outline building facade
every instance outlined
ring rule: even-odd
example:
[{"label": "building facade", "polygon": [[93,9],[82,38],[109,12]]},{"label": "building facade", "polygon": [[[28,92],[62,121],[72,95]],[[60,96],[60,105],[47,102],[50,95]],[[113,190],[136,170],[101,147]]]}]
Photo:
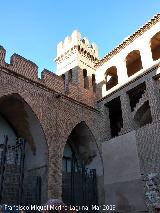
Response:
[{"label": "building facade", "polygon": [[[5,174],[10,165],[15,164],[9,159],[7,150],[4,156],[4,146],[9,150],[11,146],[15,146],[17,138],[25,138],[24,158],[20,168],[21,186],[25,182],[21,179],[32,177],[41,177],[39,195],[41,204],[50,198],[63,198],[66,190],[72,190],[68,186],[71,179],[73,183],[73,174],[79,182],[73,185],[87,186],[90,181],[89,172],[96,171],[94,185],[93,181],[90,188],[85,189],[85,195],[81,198],[76,197],[76,193],[80,193],[76,187],[69,199],[74,200],[79,204],[90,204],[77,201],[87,200],[88,195],[88,202],[92,200],[89,190],[95,189],[94,193],[97,195],[95,203],[101,205],[106,204],[115,205],[116,212],[140,212],[151,211],[160,204],[159,196],[160,178],[159,174],[160,148],[159,123],[160,111],[160,65],[160,15],[158,14],[147,23],[126,39],[118,46],[100,60],[98,58],[98,49],[95,43],[91,44],[87,38],[82,38],[79,32],[75,31],[62,42],[57,45],[57,55],[55,59],[57,66],[57,74],[44,69],[38,79],[38,68],[36,64],[16,54],[12,55],[10,64],[5,63],[5,49],[0,46],[0,132],[1,136],[0,143],[0,148],[2,147],[1,157],[4,159],[1,171],[1,191],[5,189],[5,181],[9,175]],[[80,181],[83,175],[76,176],[80,163],[84,164],[85,178],[83,182]],[[6,200],[1,193],[1,201]],[[73,172],[73,156],[75,160]],[[7,142],[3,139],[7,135]]]}]

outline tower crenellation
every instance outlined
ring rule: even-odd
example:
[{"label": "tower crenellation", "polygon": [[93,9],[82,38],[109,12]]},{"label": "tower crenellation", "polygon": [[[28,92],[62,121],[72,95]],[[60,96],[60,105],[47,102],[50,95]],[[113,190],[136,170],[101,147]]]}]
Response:
[{"label": "tower crenellation", "polygon": [[75,30],[74,30],[71,36],[66,36],[64,40],[60,42],[57,46],[57,56],[55,59],[56,65],[57,63],[57,74],[59,75],[63,75],[68,84],[69,81],[72,80],[72,82],[84,87],[84,78],[88,78],[88,84],[87,88],[90,88],[90,84],[92,84],[92,79],[89,78],[92,78],[94,74],[95,76],[95,65],[98,60],[98,50],[97,46],[94,42],[92,43],[89,41],[87,37],[82,37],[82,36],[79,31]]},{"label": "tower crenellation", "polygon": [[81,33],[76,30],[74,30],[71,36],[66,36],[63,42],[62,40],[57,46],[57,56],[55,60],[57,61],[57,58],[61,56],[67,52],[67,51],[77,47],[81,48],[82,49],[78,49],[83,53],[83,50],[87,52],[93,56],[93,57],[98,58],[98,49],[95,43],[90,44],[90,42],[87,37],[82,38]]}]

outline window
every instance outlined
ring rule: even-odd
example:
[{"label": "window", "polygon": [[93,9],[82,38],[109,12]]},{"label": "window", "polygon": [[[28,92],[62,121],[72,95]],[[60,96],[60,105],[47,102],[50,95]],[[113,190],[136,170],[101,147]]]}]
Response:
[{"label": "window", "polygon": [[128,77],[129,77],[133,75],[137,72],[143,68],[142,65],[141,57],[140,52],[139,50],[135,50],[131,52],[127,55],[126,60],[126,64]]},{"label": "window", "polygon": [[158,33],[154,35],[151,39],[151,45],[150,43],[152,55],[153,60],[158,60],[160,57],[160,32],[158,32]]},{"label": "window", "polygon": [[71,68],[68,72],[68,82],[72,81],[72,70]]},{"label": "window", "polygon": [[96,92],[96,85],[95,74],[92,74],[92,82],[93,92]]},{"label": "window", "polygon": [[123,120],[122,115],[121,104],[120,97],[118,97],[114,99],[107,103],[107,106],[109,110],[110,125],[111,131],[111,136],[114,137],[118,136],[120,132],[122,127],[123,127]]},{"label": "window", "polygon": [[65,81],[65,74],[62,74],[61,76],[64,81]]},{"label": "window", "polygon": [[108,69],[107,70],[105,74],[106,82],[106,90],[108,90],[117,85],[118,83],[117,68],[114,66],[113,66]]},{"label": "window", "polygon": [[89,88],[89,84],[88,80],[87,71],[86,69],[83,69],[83,74],[84,84],[84,88],[88,89]]}]

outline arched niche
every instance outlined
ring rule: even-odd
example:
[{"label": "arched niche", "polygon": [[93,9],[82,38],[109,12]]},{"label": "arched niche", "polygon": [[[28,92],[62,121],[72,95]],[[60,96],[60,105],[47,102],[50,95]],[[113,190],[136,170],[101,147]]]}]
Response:
[{"label": "arched niche", "polygon": [[71,68],[68,72],[68,82],[71,82],[72,80],[73,72]]},{"label": "arched niche", "polygon": [[89,89],[89,83],[87,71],[86,69],[83,69],[83,81],[84,87],[85,89]]},{"label": "arched niche", "polygon": [[4,143],[3,142],[4,135],[7,135],[9,139],[8,142],[9,145],[15,145],[16,141],[16,138],[24,138],[26,142],[25,143],[25,149],[24,172],[24,176],[41,176],[42,183],[41,184],[41,201],[44,202],[47,198],[47,178],[48,152],[48,148],[43,130],[39,121],[35,114],[29,105],[20,95],[16,94],[10,94],[12,95],[3,96],[0,100],[0,125],[1,129],[0,134],[0,143]]},{"label": "arched niche", "polygon": [[[103,164],[101,156],[95,139],[91,131],[84,121],[82,121],[75,126],[71,132],[68,138],[64,147],[63,161],[62,170],[62,198],[63,196],[63,191],[66,186],[65,179],[66,172],[71,173],[72,162],[73,156],[74,158],[74,162],[77,162],[76,163],[75,167],[79,167],[79,165],[84,165],[86,169],[91,170],[93,169],[96,170],[97,180],[97,184],[98,198],[99,200],[103,200],[103,191],[102,187],[103,183]],[[69,197],[69,193],[68,191],[68,195]]]}]

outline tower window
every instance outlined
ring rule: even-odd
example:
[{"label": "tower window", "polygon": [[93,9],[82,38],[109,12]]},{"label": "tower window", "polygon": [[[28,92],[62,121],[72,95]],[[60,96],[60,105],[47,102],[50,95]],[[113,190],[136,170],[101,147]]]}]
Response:
[{"label": "tower window", "polygon": [[88,89],[89,88],[89,84],[88,80],[87,71],[86,69],[83,69],[83,74],[84,84],[84,88]]},{"label": "tower window", "polygon": [[82,41],[85,45],[85,39],[82,39]]},{"label": "tower window", "polygon": [[92,80],[93,92],[96,92],[96,85],[95,74],[92,74]]},{"label": "tower window", "polygon": [[68,82],[72,81],[72,70],[71,68],[68,72]]},{"label": "tower window", "polygon": [[87,77],[87,70],[85,69],[83,69],[83,76],[84,78]]},{"label": "tower window", "polygon": [[65,74],[62,74],[61,76],[64,81],[65,79]]},{"label": "tower window", "polygon": [[92,74],[92,87],[95,83],[95,74]]}]

